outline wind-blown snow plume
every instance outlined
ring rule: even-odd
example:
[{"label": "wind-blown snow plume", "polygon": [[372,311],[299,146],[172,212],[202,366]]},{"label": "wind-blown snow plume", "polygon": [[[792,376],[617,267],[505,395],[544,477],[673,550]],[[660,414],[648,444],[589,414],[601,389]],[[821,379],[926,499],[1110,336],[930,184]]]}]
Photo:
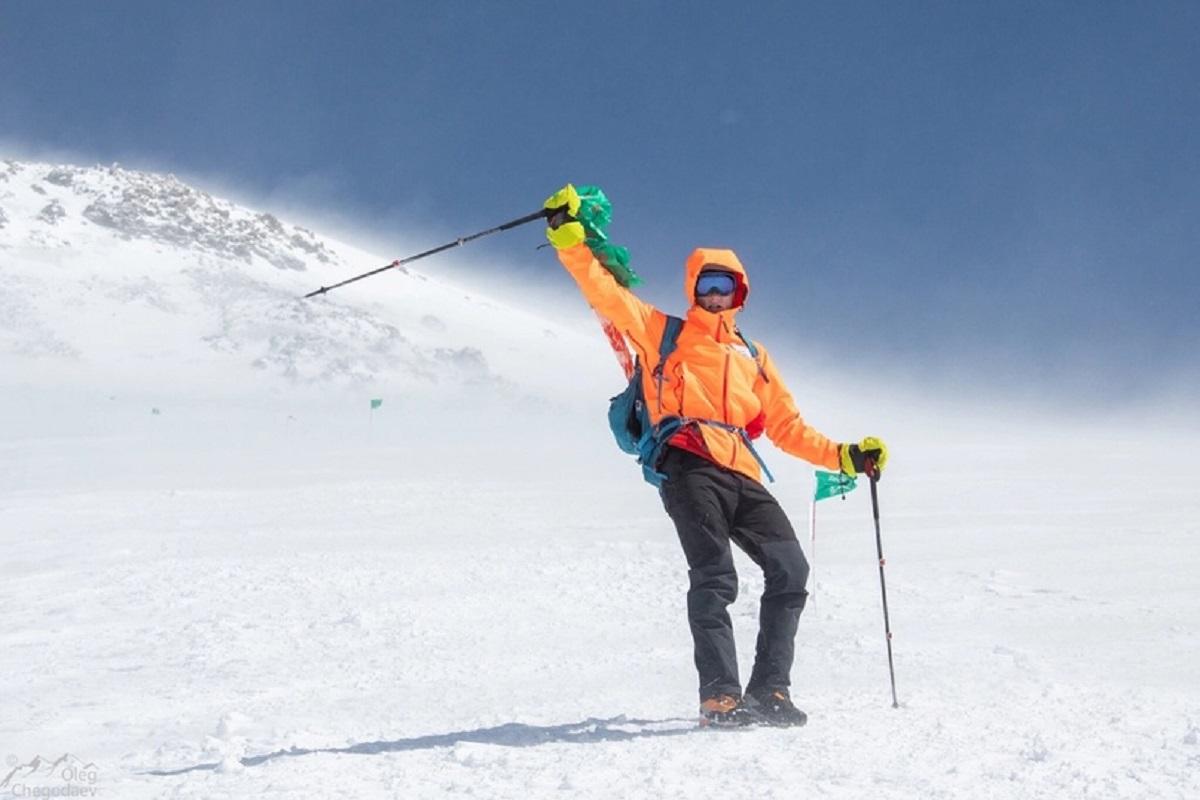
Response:
[{"label": "wind-blown snow plume", "polygon": [[15,373],[35,382],[105,382],[114,391],[175,382],[195,393],[235,394],[281,387],[386,387],[409,394],[453,394],[485,387],[489,394],[520,398],[539,393],[538,378],[522,365],[570,364],[575,354],[597,343],[567,328],[407,268],[324,298],[301,301],[304,292],[387,260],[196,189],[172,176],[110,167],[81,167],[0,161],[0,273],[5,289],[0,300],[0,355],[10,382]]}]

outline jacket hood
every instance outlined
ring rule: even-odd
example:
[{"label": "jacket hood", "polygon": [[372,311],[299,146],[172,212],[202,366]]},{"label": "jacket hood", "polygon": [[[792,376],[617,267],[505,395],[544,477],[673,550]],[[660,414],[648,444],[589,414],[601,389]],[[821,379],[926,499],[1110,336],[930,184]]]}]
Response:
[{"label": "jacket hood", "polygon": [[739,284],[735,292],[733,308],[730,310],[735,312],[743,306],[749,293],[749,282],[746,270],[734,252],[728,249],[697,248],[689,256],[685,265],[685,293],[689,306],[695,305],[695,284],[701,272],[706,268],[714,268],[734,273]]}]

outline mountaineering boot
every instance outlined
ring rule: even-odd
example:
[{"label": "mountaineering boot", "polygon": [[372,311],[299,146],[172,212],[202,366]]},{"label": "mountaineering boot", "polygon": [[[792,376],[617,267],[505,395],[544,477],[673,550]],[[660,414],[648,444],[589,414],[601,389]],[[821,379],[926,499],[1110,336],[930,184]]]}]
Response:
[{"label": "mountaineering boot", "polygon": [[769,725],[782,727],[803,726],[807,721],[807,714],[794,706],[786,690],[777,689],[749,695],[748,709],[762,722]]},{"label": "mountaineering boot", "polygon": [[740,727],[752,724],[756,721],[754,717],[743,703],[742,699],[735,695],[723,694],[703,701],[700,707],[701,717],[700,722],[702,726],[725,727]]}]

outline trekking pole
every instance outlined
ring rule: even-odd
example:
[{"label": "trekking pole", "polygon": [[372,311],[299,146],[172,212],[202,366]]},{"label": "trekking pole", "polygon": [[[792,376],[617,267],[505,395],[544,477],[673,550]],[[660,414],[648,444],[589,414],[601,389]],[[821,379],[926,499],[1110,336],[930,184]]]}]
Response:
[{"label": "trekking pole", "polygon": [[536,212],[483,231],[459,238],[453,241],[426,251],[401,259],[396,260],[384,266],[353,277],[327,287],[324,286],[303,296],[304,300],[327,292],[331,290],[371,276],[421,259],[467,243],[476,239],[495,233],[511,229],[539,219],[546,219],[549,215],[550,211],[543,209]]},{"label": "trekking pole", "polygon": [[875,528],[882,602],[887,648],[889,673],[890,677],[893,702],[893,708],[899,708],[896,690],[892,643],[892,633],[890,627],[884,570],[885,560],[883,554],[881,539],[877,485],[879,478],[878,472],[873,461],[868,460],[866,464],[866,471],[870,479],[872,506]]},{"label": "trekking pole", "polygon": [[810,570],[810,580],[813,586],[813,590],[809,592],[808,602],[815,605],[815,555],[816,527],[816,507],[817,501],[815,495],[810,500],[809,528],[810,530],[810,548],[809,552]]}]

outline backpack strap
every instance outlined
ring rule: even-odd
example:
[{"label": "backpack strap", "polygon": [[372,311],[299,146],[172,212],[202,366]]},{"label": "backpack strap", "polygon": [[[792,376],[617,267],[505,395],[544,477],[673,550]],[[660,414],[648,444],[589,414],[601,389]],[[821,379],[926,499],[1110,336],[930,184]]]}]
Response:
[{"label": "backpack strap", "polygon": [[662,393],[664,366],[667,360],[677,347],[677,340],[684,323],[683,319],[671,315],[667,315],[661,340],[659,346],[659,358],[653,373],[656,383],[658,410],[662,411]]},{"label": "backpack strap", "polygon": [[701,418],[672,416],[663,418],[660,422],[643,440],[639,460],[643,466],[644,478],[653,485],[660,486],[667,476],[657,471],[657,467],[669,439],[681,429],[690,424],[706,425],[722,429],[739,436],[762,470],[769,483],[774,483],[774,476],[757,450],[745,429],[719,421]]},{"label": "backpack strap", "polygon": [[659,361],[655,371],[661,371],[666,361],[676,348],[678,338],[684,323],[683,319],[667,314],[662,336],[659,346]]},{"label": "backpack strap", "polygon": [[759,353],[758,349],[750,339],[743,334],[739,327],[735,331],[736,335],[741,339],[749,351],[751,356],[755,361],[759,376],[766,382],[770,382],[761,363],[758,358]]}]

